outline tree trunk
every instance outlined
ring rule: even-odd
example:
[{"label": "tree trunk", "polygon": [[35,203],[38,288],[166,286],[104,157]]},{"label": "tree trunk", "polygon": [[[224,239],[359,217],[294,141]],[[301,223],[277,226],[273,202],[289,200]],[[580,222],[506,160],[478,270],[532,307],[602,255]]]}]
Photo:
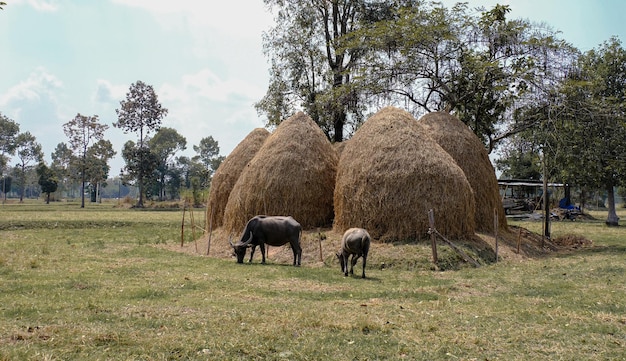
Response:
[{"label": "tree trunk", "polygon": [[144,191],[143,182],[143,176],[144,178],[143,169],[144,163],[143,154],[143,127],[140,127],[140,140],[139,138],[140,162],[138,176],[139,199],[136,205],[137,208],[142,208],[144,207],[143,202],[143,189]]},{"label": "tree trunk", "polygon": [[608,216],[606,222],[607,226],[619,226],[618,222],[619,218],[616,213],[615,198],[614,188],[612,184],[608,184],[607,187],[607,192],[608,212]]}]

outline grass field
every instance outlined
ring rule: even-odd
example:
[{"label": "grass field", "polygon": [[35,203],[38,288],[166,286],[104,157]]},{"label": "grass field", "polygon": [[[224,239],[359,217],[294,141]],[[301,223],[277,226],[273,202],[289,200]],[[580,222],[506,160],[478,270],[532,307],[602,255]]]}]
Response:
[{"label": "grass field", "polygon": [[[626,360],[626,228],[607,228],[602,221],[556,222],[552,228],[553,235],[578,234],[593,240],[594,246],[573,252],[553,253],[531,259],[513,258],[478,268],[464,267],[457,271],[436,272],[426,267],[400,267],[381,269],[372,253],[367,279],[343,276],[336,265],[295,267],[280,263],[237,265],[233,259],[201,257],[169,249],[180,241],[181,211],[140,211],[116,208],[111,204],[96,204],[80,210],[77,203],[35,204],[0,204],[0,360],[408,360]],[[514,222],[519,225],[540,233],[541,222]],[[427,243],[411,246],[427,250]],[[407,253],[408,258],[427,252]]]}]

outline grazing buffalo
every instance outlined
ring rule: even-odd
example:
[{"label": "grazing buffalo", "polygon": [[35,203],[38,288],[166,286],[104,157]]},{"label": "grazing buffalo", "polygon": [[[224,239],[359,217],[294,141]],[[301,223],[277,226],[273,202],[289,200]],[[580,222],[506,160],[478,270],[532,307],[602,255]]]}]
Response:
[{"label": "grazing buffalo", "polygon": [[262,263],[265,264],[265,244],[273,246],[281,246],[289,242],[294,255],[293,265],[300,266],[302,249],[300,245],[301,225],[290,216],[268,216],[260,215],[254,217],[248,221],[240,239],[236,244],[230,243],[234,250],[238,263],[243,263],[247,248],[251,247],[251,253],[249,262],[251,262],[257,245],[260,247],[262,258]]},{"label": "grazing buffalo", "polygon": [[369,234],[365,229],[359,228],[350,228],[343,234],[341,245],[341,250],[336,254],[340,261],[341,269],[345,276],[348,276],[348,259],[350,255],[352,255],[350,271],[350,274],[354,274],[353,269],[357,262],[359,257],[363,256],[363,263],[362,278],[365,278],[365,271],[366,263],[371,241],[371,238]]}]

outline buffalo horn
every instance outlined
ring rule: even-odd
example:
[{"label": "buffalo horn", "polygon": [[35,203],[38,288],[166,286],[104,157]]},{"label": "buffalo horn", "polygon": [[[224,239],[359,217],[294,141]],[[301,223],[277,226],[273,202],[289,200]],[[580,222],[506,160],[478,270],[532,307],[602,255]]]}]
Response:
[{"label": "buffalo horn", "polygon": [[244,246],[249,246],[253,239],[253,233],[254,232],[250,231],[250,236],[247,241],[246,241],[241,245]]}]

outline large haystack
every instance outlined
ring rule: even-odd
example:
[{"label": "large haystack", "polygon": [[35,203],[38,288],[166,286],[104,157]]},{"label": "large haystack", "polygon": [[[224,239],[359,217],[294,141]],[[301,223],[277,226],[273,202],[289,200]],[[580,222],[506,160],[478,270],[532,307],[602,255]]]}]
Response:
[{"label": "large haystack", "polygon": [[213,177],[207,207],[207,218],[214,228],[220,227],[223,223],[223,218],[224,212],[230,193],[243,170],[256,154],[270,134],[265,128],[256,128],[245,137],[233,150],[220,165]]},{"label": "large haystack", "polygon": [[281,123],[264,144],[242,173],[231,192],[224,214],[224,228],[231,233],[241,232],[248,220],[257,214],[278,215],[291,215],[305,228],[329,225],[333,217],[333,194],[338,158],[334,149],[322,131],[310,117],[301,112]]},{"label": "large haystack", "polygon": [[442,148],[448,152],[464,172],[474,192],[476,206],[475,221],[477,231],[492,232],[494,227],[494,210],[498,215],[498,224],[501,229],[507,229],[506,218],[499,193],[497,178],[485,147],[471,129],[454,116],[445,112],[434,112],[423,116],[418,122],[428,129],[429,134]]},{"label": "large haystack", "polygon": [[474,234],[474,199],[470,185],[462,171],[450,156],[435,142],[409,113],[393,107],[386,107],[368,119],[345,147],[339,162],[334,199],[335,211],[335,230],[341,232],[350,227],[362,227],[367,229],[374,238],[384,241],[415,239],[426,237],[429,228],[428,209],[434,209],[436,228],[441,233],[452,238],[471,238]]}]

